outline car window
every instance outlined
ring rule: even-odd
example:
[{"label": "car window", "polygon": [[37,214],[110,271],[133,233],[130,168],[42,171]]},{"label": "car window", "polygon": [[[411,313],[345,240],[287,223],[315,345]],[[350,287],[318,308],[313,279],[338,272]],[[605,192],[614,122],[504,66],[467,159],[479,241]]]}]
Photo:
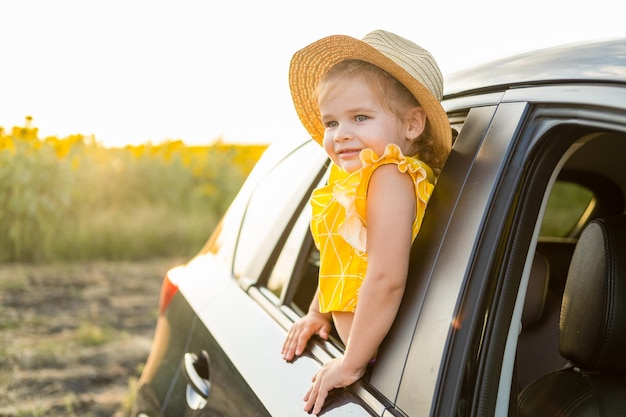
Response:
[{"label": "car window", "polygon": [[592,220],[600,216],[609,216],[624,212],[624,174],[621,157],[626,147],[626,134],[614,132],[604,132],[582,135],[578,143],[572,146],[575,151],[566,160],[556,182],[552,185],[541,223],[540,234],[530,271],[521,321],[522,325],[518,340],[516,359],[518,367],[515,384],[519,390],[529,386],[534,381],[565,365],[569,359],[561,356],[559,348],[559,334],[560,310],[573,252],[579,232]]},{"label": "car window", "polygon": [[[305,313],[315,293],[319,271],[319,250],[315,247],[310,230],[311,209],[309,196],[290,232],[285,244],[272,267],[267,282],[260,282],[269,291],[264,291],[276,306],[285,305],[301,315]],[[329,172],[326,170],[317,183],[316,188],[326,183]]]},{"label": "car window", "polygon": [[540,238],[561,238],[568,237],[571,233],[578,225],[587,221],[595,203],[594,193],[589,189],[582,185],[572,182],[557,181],[552,188],[541,227]]},{"label": "car window", "polygon": [[317,184],[320,173],[327,159],[325,155],[318,145],[312,141],[296,150],[273,167],[256,186],[248,201],[238,238],[234,260],[233,271],[236,278],[256,282],[267,262],[269,257],[281,243],[281,241],[295,221],[313,188]]},{"label": "car window", "polygon": [[288,285],[291,279],[302,279],[298,275],[297,267],[300,256],[307,256],[306,253],[299,255],[303,250],[303,242],[305,242],[309,232],[310,210],[308,204],[299,217],[276,262],[268,280],[267,287],[275,297],[275,303],[278,304],[287,298],[287,293]]}]

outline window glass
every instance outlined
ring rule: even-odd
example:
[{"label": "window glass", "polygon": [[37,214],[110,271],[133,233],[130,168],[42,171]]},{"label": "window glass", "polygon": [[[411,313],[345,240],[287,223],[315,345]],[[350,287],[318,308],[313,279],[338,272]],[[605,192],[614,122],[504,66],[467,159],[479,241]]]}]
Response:
[{"label": "window glass", "polygon": [[308,204],[304,209],[293,229],[282,251],[275,264],[269,279],[267,286],[271,293],[280,299],[284,298],[284,292],[293,274],[306,234],[309,233],[310,209]]},{"label": "window glass", "polygon": [[587,188],[576,183],[557,181],[552,190],[548,202],[545,215],[542,222],[540,233],[541,237],[567,237],[572,230],[582,221],[586,220],[585,216],[593,207],[595,201],[593,193]]},{"label": "window glass", "polygon": [[298,207],[304,199],[308,199],[312,186],[327,158],[320,146],[311,141],[288,156],[267,173],[263,179],[257,184],[248,202],[237,243],[234,262],[234,274],[238,279],[243,278],[255,282],[275,248]]}]

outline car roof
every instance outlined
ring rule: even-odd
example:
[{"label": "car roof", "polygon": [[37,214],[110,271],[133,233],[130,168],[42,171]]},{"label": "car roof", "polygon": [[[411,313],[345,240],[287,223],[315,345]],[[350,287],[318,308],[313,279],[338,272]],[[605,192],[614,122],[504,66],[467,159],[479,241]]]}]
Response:
[{"label": "car roof", "polygon": [[626,38],[584,42],[543,49],[511,56],[453,73],[446,77],[444,95],[446,99],[461,95],[501,91],[510,87],[525,85],[568,83],[591,81],[595,83],[626,83]]}]

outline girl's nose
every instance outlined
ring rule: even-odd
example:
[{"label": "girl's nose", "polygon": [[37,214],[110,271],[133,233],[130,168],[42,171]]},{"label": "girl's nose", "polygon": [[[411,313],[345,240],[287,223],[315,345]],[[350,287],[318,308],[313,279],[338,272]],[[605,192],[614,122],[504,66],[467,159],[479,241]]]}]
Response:
[{"label": "girl's nose", "polygon": [[348,126],[344,125],[339,125],[335,131],[334,139],[336,142],[340,142],[348,140],[353,138],[353,134],[352,130],[350,130]]}]

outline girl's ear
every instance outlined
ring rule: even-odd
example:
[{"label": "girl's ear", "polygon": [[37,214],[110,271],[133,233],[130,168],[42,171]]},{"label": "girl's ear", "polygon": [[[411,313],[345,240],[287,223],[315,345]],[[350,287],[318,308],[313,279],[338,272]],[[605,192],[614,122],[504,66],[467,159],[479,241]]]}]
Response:
[{"label": "girl's ear", "polygon": [[407,116],[407,138],[412,140],[420,136],[423,132],[425,128],[426,122],[426,114],[421,106],[417,106],[410,109]]}]

